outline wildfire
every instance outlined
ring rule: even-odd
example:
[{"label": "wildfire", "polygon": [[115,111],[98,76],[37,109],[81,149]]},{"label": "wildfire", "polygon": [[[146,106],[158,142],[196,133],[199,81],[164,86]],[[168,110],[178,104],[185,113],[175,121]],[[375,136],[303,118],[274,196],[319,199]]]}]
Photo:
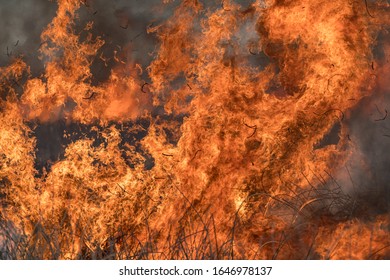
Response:
[{"label": "wildfire", "polygon": [[[58,0],[57,13],[41,35],[41,44],[37,55],[44,64],[43,72],[36,76],[22,57],[12,57],[9,64],[0,68],[0,250],[2,258],[31,259],[277,259],[385,259],[390,257],[388,164],[390,159],[384,152],[388,145],[387,110],[390,80],[389,57],[390,4],[386,1],[305,0],[209,1],[185,0],[181,2],[161,1],[160,10],[175,8],[171,16],[163,22],[149,22],[145,34],[159,40],[154,50],[147,65],[132,53],[132,41],[120,46],[112,46],[97,29],[94,21],[83,21],[79,14],[93,9],[94,1]],[[52,139],[41,132],[45,126],[56,127],[62,142],[56,159],[42,163],[40,143]],[[132,29],[132,21],[121,15],[119,29]],[[96,65],[102,66],[108,74],[99,76]]]}]

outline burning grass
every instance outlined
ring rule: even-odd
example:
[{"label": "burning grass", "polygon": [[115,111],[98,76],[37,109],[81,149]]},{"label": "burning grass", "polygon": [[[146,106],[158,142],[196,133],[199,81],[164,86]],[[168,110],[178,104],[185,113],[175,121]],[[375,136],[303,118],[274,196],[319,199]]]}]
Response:
[{"label": "burning grass", "polygon": [[[56,15],[42,33],[39,53],[45,67],[37,76],[22,58],[14,56],[8,65],[0,68],[0,199],[0,252],[3,259],[386,259],[390,258],[389,221],[389,191],[386,168],[389,158],[370,151],[367,147],[373,136],[381,153],[388,147],[384,138],[377,138],[387,124],[387,108],[379,110],[377,103],[388,104],[389,46],[384,34],[389,31],[389,3],[362,1],[259,1],[208,3],[193,0],[176,3],[172,16],[160,23],[148,23],[143,31],[159,41],[147,64],[131,52],[132,42],[125,46],[112,46],[94,27],[94,21],[83,22],[81,13],[100,4],[91,1],[59,0]],[[119,28],[124,32],[133,26],[122,10],[119,14]],[[371,117],[374,103],[380,116]]]}]

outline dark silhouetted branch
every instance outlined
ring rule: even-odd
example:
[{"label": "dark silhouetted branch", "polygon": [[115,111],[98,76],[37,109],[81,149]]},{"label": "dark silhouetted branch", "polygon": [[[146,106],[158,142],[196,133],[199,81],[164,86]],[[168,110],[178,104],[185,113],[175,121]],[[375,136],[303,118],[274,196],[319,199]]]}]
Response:
[{"label": "dark silhouetted branch", "polygon": [[162,153],[163,156],[172,157],[174,156],[171,154]]},{"label": "dark silhouetted branch", "polygon": [[93,93],[88,97],[83,97],[83,99],[89,100],[93,98],[96,93],[95,92],[91,92]]},{"label": "dark silhouetted branch", "polygon": [[125,26],[121,25],[119,26],[123,29],[127,29],[129,27],[129,23],[128,22]]},{"label": "dark silhouetted branch", "polygon": [[194,155],[191,159],[190,161],[194,160],[197,155],[201,150],[197,150]]},{"label": "dark silhouetted branch", "polygon": [[365,5],[367,13],[371,18],[374,18],[373,14],[372,16],[371,14],[368,7],[368,4],[367,0],[365,0]]},{"label": "dark silhouetted branch", "polygon": [[144,93],[146,93],[146,91],[144,91],[144,87],[147,85],[149,85],[149,84],[145,82],[141,87],[141,91]]},{"label": "dark silhouetted branch", "polygon": [[[375,119],[374,121],[382,121],[386,119],[388,114],[388,112],[385,108],[385,113],[384,117],[383,117],[379,119]],[[377,105],[375,104],[377,110],[379,114],[383,114],[382,113],[379,109]]]},{"label": "dark silhouetted branch", "polygon": [[325,115],[332,111],[337,111],[341,113],[341,117],[340,121],[343,121],[345,117],[344,112],[339,109],[332,109],[334,108],[330,109],[321,114],[313,113],[317,115],[317,116],[321,115]]}]

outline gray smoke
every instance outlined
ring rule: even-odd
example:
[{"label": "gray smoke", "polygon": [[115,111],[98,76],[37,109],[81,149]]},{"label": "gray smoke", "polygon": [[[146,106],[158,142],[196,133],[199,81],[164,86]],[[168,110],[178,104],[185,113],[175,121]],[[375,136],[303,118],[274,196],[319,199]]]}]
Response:
[{"label": "gray smoke", "polygon": [[371,65],[372,71],[377,83],[370,96],[363,98],[359,104],[350,112],[350,116],[345,123],[348,129],[348,137],[352,147],[354,147],[352,156],[343,169],[339,171],[338,177],[339,183],[346,193],[353,196],[364,207],[361,207],[362,211],[368,212],[381,213],[390,213],[390,114],[390,73],[388,73],[390,57],[384,48],[388,47],[390,42],[387,36],[389,30],[381,32],[377,39],[377,43],[373,50],[374,60]]},{"label": "gray smoke", "polygon": [[[149,53],[153,52],[157,42],[153,34],[146,34],[147,27],[152,24],[156,25],[162,22],[171,15],[178,3],[163,4],[161,0],[153,0],[149,1],[135,0],[130,1],[122,0],[105,1],[101,0],[87,0],[78,12],[79,18],[76,23],[76,30],[81,30],[88,21],[94,21],[93,33],[100,36],[107,42],[100,51],[109,57],[114,49],[119,50],[118,46],[123,47],[131,44],[128,57],[146,66],[151,60]],[[57,5],[56,1],[42,0],[18,0],[14,1],[0,0],[0,66],[6,66],[14,56],[23,56],[25,61],[32,67],[33,74],[39,75],[43,67],[42,62],[37,59],[40,45],[40,35],[56,14]]]},{"label": "gray smoke", "polygon": [[40,35],[42,31],[55,14],[57,6],[55,3],[41,0],[18,0],[14,1],[0,0],[0,24],[1,28],[0,35],[0,66],[5,66],[16,56],[23,56],[25,61],[32,67],[32,71],[37,72],[41,69],[42,64],[37,58],[38,51],[40,44]]}]

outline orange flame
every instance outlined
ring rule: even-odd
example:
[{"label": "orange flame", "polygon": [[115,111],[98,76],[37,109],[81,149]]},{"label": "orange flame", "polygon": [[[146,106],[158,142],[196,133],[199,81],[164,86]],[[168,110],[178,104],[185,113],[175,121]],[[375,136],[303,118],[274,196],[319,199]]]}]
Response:
[{"label": "orange flame", "polygon": [[[390,5],[383,0],[367,7],[363,1],[258,0],[244,6],[232,1],[223,1],[222,5],[208,5],[196,0],[186,0],[179,4],[171,18],[157,26],[149,26],[147,32],[157,37],[160,42],[147,69],[147,81],[143,77],[143,67],[133,58],[115,50],[112,58],[116,63],[106,80],[94,82],[92,66],[95,59],[106,60],[98,51],[106,44],[89,21],[78,34],[78,12],[84,2],[77,0],[58,0],[58,13],[42,34],[40,53],[46,67],[40,77],[33,77],[21,58],[0,69],[0,178],[1,224],[13,224],[15,232],[0,228],[4,240],[17,240],[6,246],[8,258],[74,259],[79,258],[144,259],[305,259],[383,259],[389,257],[389,206],[374,211],[340,184],[352,176],[339,171],[363,152],[358,144],[351,140],[349,123],[355,110],[369,97],[388,94],[389,52],[388,41],[378,39],[378,34],[390,26]],[[36,167],[37,136],[33,134],[38,126],[65,120],[68,126],[63,137],[69,139],[62,156],[41,172]],[[75,137],[71,130],[72,125],[89,128],[81,137]],[[376,60],[373,47],[383,43],[384,59]],[[337,140],[326,144],[326,137],[335,133]]]}]

